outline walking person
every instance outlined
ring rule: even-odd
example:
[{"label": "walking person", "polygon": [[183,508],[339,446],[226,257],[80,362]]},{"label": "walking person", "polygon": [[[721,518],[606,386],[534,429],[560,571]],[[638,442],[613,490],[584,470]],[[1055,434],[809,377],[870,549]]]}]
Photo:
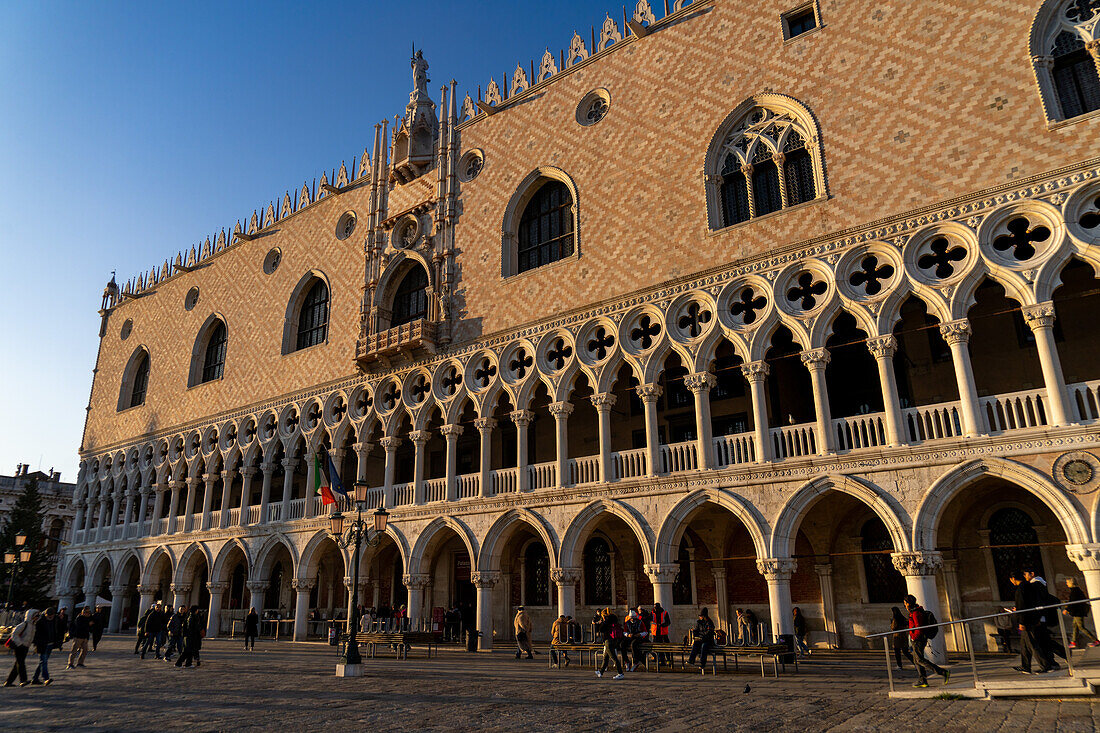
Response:
[{"label": "walking person", "polygon": [[1085,626],[1085,619],[1089,612],[1089,605],[1086,601],[1087,596],[1081,588],[1077,586],[1076,579],[1072,577],[1068,577],[1065,582],[1069,591],[1067,601],[1074,604],[1064,608],[1062,612],[1071,618],[1073,626],[1069,645],[1070,649],[1079,647],[1078,640],[1079,636],[1089,639],[1088,646],[1093,647],[1100,645],[1096,636]]},{"label": "walking person", "polygon": [[595,673],[598,678],[602,677],[610,662],[614,661],[617,673],[612,679],[619,680],[624,678],[622,663],[618,653],[618,649],[623,637],[623,630],[616,615],[608,609],[604,609],[601,613],[601,619],[596,632],[604,639],[601,668]]},{"label": "walking person", "polygon": [[[892,636],[892,644],[897,671],[903,671],[902,656],[909,659],[910,663],[916,666],[911,652],[909,646],[908,634],[902,633],[897,633]],[[892,617],[891,622],[891,631],[901,631],[908,628],[908,621],[899,608],[895,606],[891,608]]]},{"label": "walking person", "polygon": [[[140,658],[145,659],[146,654],[150,649],[154,647],[158,634],[158,623],[161,618],[160,606],[159,602],[149,607],[139,620],[138,627],[138,633],[142,640],[142,644],[140,652]],[[156,658],[161,659],[159,646],[156,650]]]},{"label": "walking person", "polygon": [[524,607],[520,606],[517,611],[514,621],[514,629],[517,646],[516,659],[520,659],[522,653],[526,653],[527,659],[533,659],[533,650],[531,642],[531,633],[533,630],[533,624]]},{"label": "walking person", "polygon": [[183,654],[183,641],[186,621],[187,607],[181,605],[177,611],[171,617],[167,625],[168,641],[164,656],[165,661],[171,662],[173,656]]},{"label": "walking person", "polygon": [[[559,666],[559,651],[554,649],[554,645],[560,645],[569,643],[569,624],[568,617],[561,615],[553,622],[551,629],[551,645],[550,652],[552,665]],[[560,653],[564,663],[560,665],[562,667],[568,667],[570,660],[567,651],[563,650]]]},{"label": "walking person", "polygon": [[183,652],[175,663],[175,667],[191,667],[193,662],[196,667],[201,666],[200,654],[202,639],[202,623],[200,611],[198,606],[191,606],[190,610],[183,625],[184,629],[183,638]]},{"label": "walking person", "polygon": [[88,608],[84,607],[81,611],[73,620],[70,634],[73,642],[68,659],[66,669],[85,666],[84,662],[88,649],[88,645],[91,633],[92,614]]},{"label": "walking person", "polygon": [[[1054,659],[1055,655],[1067,660],[1067,651],[1060,641],[1056,640],[1052,635],[1049,628],[1057,623],[1057,617],[1058,609],[1045,609],[1035,612],[1039,615],[1034,632],[1034,637],[1036,644],[1042,651],[1042,656],[1049,661],[1049,665],[1041,668],[1037,673],[1044,673],[1050,671],[1056,671],[1061,668]],[[1060,604],[1062,601],[1050,594],[1045,580],[1040,576],[1035,568],[1024,569],[1024,578],[1031,588],[1030,594],[1032,601],[1031,608],[1037,608]]]},{"label": "walking person", "polygon": [[641,650],[641,645],[648,640],[649,630],[638,613],[631,609],[624,625],[624,638],[622,646],[622,653],[625,661],[629,652],[630,666],[627,671],[633,672],[639,664],[644,664],[644,656]]},{"label": "walking person", "polygon": [[950,672],[940,667],[933,662],[927,659],[924,655],[928,642],[938,633],[938,629],[933,630],[917,628],[935,623],[934,617],[922,608],[917,602],[915,596],[907,595],[904,600],[904,604],[909,614],[909,635],[913,658],[913,662],[917,669],[919,677],[914,687],[928,687],[927,674],[930,670],[942,676],[945,685],[949,682]]},{"label": "walking person", "polygon": [[[668,643],[671,621],[669,613],[662,607],[660,603],[655,603],[653,607],[653,618],[651,624],[651,633],[654,643]],[[668,653],[657,654],[659,663],[672,665],[672,655]]]},{"label": "walking person", "polygon": [[61,607],[58,611],[55,618],[55,637],[54,646],[55,650],[61,650],[67,638],[70,622],[65,609]]},{"label": "walking person", "polygon": [[94,652],[107,627],[108,620],[107,611],[101,606],[96,608],[93,614],[94,618],[94,623],[92,627],[92,634],[91,638],[92,644],[92,651]]},{"label": "walking person", "polygon": [[254,651],[255,642],[259,632],[259,615],[253,606],[245,617],[245,650]]},{"label": "walking person", "polygon": [[806,641],[808,633],[807,622],[799,607],[793,607],[793,624],[795,640],[798,653],[803,656],[811,654],[811,650]]},{"label": "walking person", "polygon": [[26,658],[30,647],[34,640],[35,634],[35,619],[38,613],[35,609],[26,609],[24,616],[24,620],[13,629],[10,639],[10,643],[15,659],[13,666],[5,683],[6,687],[13,686],[15,680],[18,675],[21,687],[29,684],[26,666]]},{"label": "walking person", "polygon": [[55,621],[54,609],[49,608],[35,620],[35,629],[33,643],[35,650],[39,657],[39,663],[32,678],[32,685],[40,684],[49,685],[52,681],[49,675],[48,664],[49,657],[54,647]]},{"label": "walking person", "polygon": [[703,607],[691,632],[692,638],[692,649],[689,656],[688,665],[694,665],[697,655],[701,657],[700,664],[701,673],[705,674],[706,664],[709,653],[714,643],[714,623],[709,617],[708,608]]}]

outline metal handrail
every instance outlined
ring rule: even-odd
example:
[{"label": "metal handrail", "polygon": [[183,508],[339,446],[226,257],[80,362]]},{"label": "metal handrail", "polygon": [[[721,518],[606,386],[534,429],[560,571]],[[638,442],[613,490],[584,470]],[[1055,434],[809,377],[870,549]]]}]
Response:
[{"label": "metal handrail", "polygon": [[907,633],[911,631],[948,626],[956,624],[989,619],[1007,615],[1015,615],[1023,612],[1056,608],[1060,608],[1081,603],[1089,603],[1095,601],[1100,601],[1100,597],[1079,600],[1019,610],[1005,611],[994,614],[984,615],[915,627],[909,627],[902,629],[868,635],[864,638],[876,638],[895,635],[901,633]]}]

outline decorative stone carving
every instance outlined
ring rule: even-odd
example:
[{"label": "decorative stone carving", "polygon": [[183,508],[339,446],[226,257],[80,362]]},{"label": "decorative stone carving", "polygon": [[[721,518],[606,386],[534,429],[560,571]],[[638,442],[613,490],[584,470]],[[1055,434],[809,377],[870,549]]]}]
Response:
[{"label": "decorative stone carving", "polygon": [[1046,301],[1046,302],[1023,306],[1021,310],[1025,320],[1032,329],[1053,327],[1056,315],[1053,301]]},{"label": "decorative stone carving", "polygon": [[471,574],[471,582],[475,587],[483,589],[491,589],[501,580],[501,573],[494,571],[473,571]]},{"label": "decorative stone carving", "polygon": [[427,430],[420,430],[418,431],[410,431],[409,436],[410,440],[419,448],[426,444],[431,438],[431,432]]},{"label": "decorative stone carving", "polygon": [[635,390],[639,398],[645,403],[655,403],[663,393],[663,387],[655,384],[637,385]]},{"label": "decorative stone carving", "polygon": [[432,575],[424,573],[417,573],[415,574],[404,574],[402,577],[402,582],[407,588],[423,590],[432,584]]},{"label": "decorative stone carving", "polygon": [[291,582],[292,589],[298,592],[307,592],[313,589],[316,584],[316,578],[294,578]]},{"label": "decorative stone carving", "polygon": [[542,58],[536,82],[540,82],[559,72],[558,71],[553,53],[546,49]]},{"label": "decorative stone carving", "polygon": [[742,364],[740,368],[743,375],[749,383],[763,382],[770,372],[770,365],[764,360]]},{"label": "decorative stone carving", "polygon": [[919,576],[932,576],[942,567],[943,563],[942,553],[935,551],[894,553],[890,557],[897,571],[906,577]]},{"label": "decorative stone carving", "polygon": [[448,424],[440,426],[440,432],[445,438],[453,436],[457,438],[457,437],[462,435],[464,430],[463,426],[459,424]]},{"label": "decorative stone carving", "polygon": [[951,346],[959,344],[967,344],[972,333],[970,323],[966,318],[940,324],[940,332],[945,341]]},{"label": "decorative stone carving", "polygon": [[567,585],[575,585],[579,583],[581,578],[581,569],[573,567],[559,567],[550,569],[550,577],[551,581],[560,586]]},{"label": "decorative stone carving", "polygon": [[512,82],[509,93],[511,97],[527,90],[529,86],[526,72],[521,65],[518,65],[513,73]]},{"label": "decorative stone carving", "polygon": [[650,579],[652,583],[658,584],[673,583],[681,570],[678,564],[664,564],[654,563],[644,565],[644,571]]},{"label": "decorative stone carving", "polygon": [[621,34],[615,21],[608,14],[602,24],[597,51],[602,51],[607,47],[622,40]]},{"label": "decorative stone carving", "polygon": [[402,439],[394,436],[387,436],[379,439],[379,445],[383,447],[387,452],[394,451],[401,445]]},{"label": "decorative stone carving", "polygon": [[790,558],[765,558],[756,560],[758,571],[763,575],[767,581],[788,581],[797,567],[797,560]]},{"label": "decorative stone carving", "polygon": [[593,406],[599,411],[608,411],[616,404],[617,396],[612,393],[602,393],[600,394],[594,394],[589,398]]},{"label": "decorative stone carving", "polygon": [[229,588],[229,583],[222,581],[218,582],[216,581],[210,581],[206,584],[208,590],[212,593],[218,593],[223,592]]},{"label": "decorative stone carving", "polygon": [[684,378],[684,386],[693,393],[707,392],[715,386],[717,382],[716,377],[712,374],[708,372],[699,372],[686,375]]},{"label": "decorative stone carving", "polygon": [[589,57],[589,52],[582,37],[575,31],[570,43],[566,65],[567,67],[571,66],[576,62],[583,61]]},{"label": "decorative stone carving", "polygon": [[484,434],[493,429],[497,426],[497,419],[490,417],[479,417],[474,420],[475,427],[482,433]]},{"label": "decorative stone carving", "polygon": [[801,362],[811,370],[824,370],[829,363],[831,359],[829,352],[826,348],[818,348],[801,352]]},{"label": "decorative stone carving", "polygon": [[513,422],[519,427],[528,427],[530,423],[535,417],[535,412],[528,410],[518,410],[510,413],[509,415]]},{"label": "decorative stone carving", "polygon": [[1070,560],[1075,563],[1082,572],[1089,571],[1100,571],[1100,544],[1075,544],[1077,545],[1066,545],[1066,551]]},{"label": "decorative stone carving", "polygon": [[556,419],[561,418],[568,418],[568,416],[572,414],[574,407],[572,403],[562,401],[564,402],[556,402],[548,404],[548,410]]},{"label": "decorative stone carving", "polygon": [[897,340],[892,334],[870,338],[867,341],[868,349],[877,360],[893,357],[897,349]]}]

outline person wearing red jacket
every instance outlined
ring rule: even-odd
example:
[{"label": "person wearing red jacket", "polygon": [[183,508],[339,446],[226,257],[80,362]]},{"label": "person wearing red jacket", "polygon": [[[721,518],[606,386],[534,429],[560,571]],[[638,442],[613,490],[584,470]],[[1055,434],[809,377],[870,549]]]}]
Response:
[{"label": "person wearing red jacket", "polygon": [[924,656],[929,639],[925,631],[918,628],[928,625],[930,621],[925,611],[917,602],[915,596],[907,595],[904,600],[904,604],[909,615],[909,634],[913,657],[913,661],[918,671],[919,678],[914,687],[928,688],[927,674],[930,670],[942,676],[946,685],[950,676],[950,672],[940,667]]}]

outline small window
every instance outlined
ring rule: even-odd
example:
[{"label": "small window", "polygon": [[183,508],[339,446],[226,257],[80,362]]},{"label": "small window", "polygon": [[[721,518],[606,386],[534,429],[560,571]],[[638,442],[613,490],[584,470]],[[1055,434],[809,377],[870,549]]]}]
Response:
[{"label": "small window", "polygon": [[393,303],[390,326],[394,327],[426,318],[428,309],[428,277],[422,266],[415,265],[402,279],[396,290]]},{"label": "small window", "polygon": [[803,34],[817,27],[817,21],[814,8],[811,6],[793,12],[785,16],[784,15],[785,39],[791,39]]},{"label": "small window", "polygon": [[227,331],[224,322],[219,320],[212,329],[209,340],[206,347],[203,365],[201,384],[222,378],[223,373],[227,342]]},{"label": "small window", "polygon": [[150,367],[149,358],[147,354],[143,354],[140,358],[139,362],[134,373],[134,379],[129,404],[130,407],[134,407],[144,404],[147,390]]},{"label": "small window", "polygon": [[1063,115],[1067,119],[1100,109],[1100,79],[1094,59],[1087,50],[1084,42],[1078,34],[1066,31],[1058,36],[1052,49],[1053,63],[1052,73]]},{"label": "small window", "polygon": [[304,300],[299,316],[296,351],[323,343],[327,336],[327,326],[329,306],[329,294],[327,286],[322,280],[317,279],[311,287]]},{"label": "small window", "polygon": [[518,273],[530,270],[570,256],[574,250],[572,197],[564,182],[550,179],[542,185],[527,204],[520,221],[518,235]]}]

